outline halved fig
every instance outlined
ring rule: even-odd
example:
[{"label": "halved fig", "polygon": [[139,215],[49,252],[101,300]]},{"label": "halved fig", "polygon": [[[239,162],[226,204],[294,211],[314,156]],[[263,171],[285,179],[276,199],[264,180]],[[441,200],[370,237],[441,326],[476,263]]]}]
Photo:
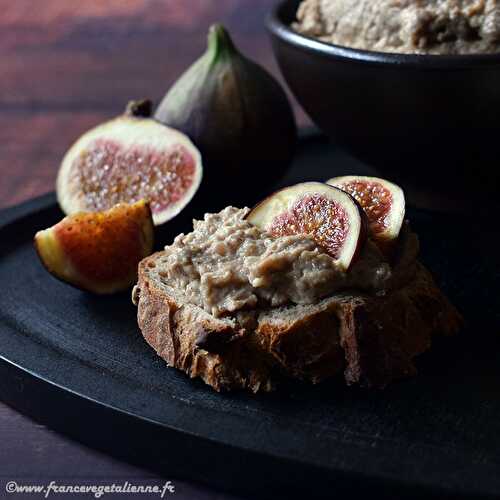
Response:
[{"label": "halved fig", "polygon": [[34,239],[35,247],[42,262],[48,271],[57,278],[84,290],[100,294],[108,294],[127,289],[136,282],[138,262],[153,252],[154,228],[150,209],[148,204],[143,200],[131,205],[119,204],[109,210],[101,212],[83,212],[68,216],[50,228],[37,232]]},{"label": "halved fig", "polygon": [[389,241],[398,237],[405,215],[405,198],[402,189],[398,186],[384,179],[374,177],[362,176],[344,176],[328,179],[327,184],[334,186],[344,191],[353,196],[363,209],[368,217],[369,229],[371,234],[374,239],[382,241]]},{"label": "halved fig", "polygon": [[299,234],[308,235],[338,261],[340,266],[347,269],[365,241],[366,234],[364,218],[364,214],[354,199],[349,195],[338,189],[319,182],[305,182],[281,190],[273,194],[256,206],[248,215],[248,221],[260,228],[276,236]]},{"label": "halved fig", "polygon": [[187,136],[150,118],[151,105],[149,101],[130,102],[125,114],[92,129],[81,136],[65,155],[58,174],[56,186],[59,204],[66,215],[82,211],[100,211],[108,209],[118,203],[133,203],[143,199],[149,201],[155,225],[160,225],[177,215],[190,201],[198,189],[202,178],[202,165],[200,153]]}]

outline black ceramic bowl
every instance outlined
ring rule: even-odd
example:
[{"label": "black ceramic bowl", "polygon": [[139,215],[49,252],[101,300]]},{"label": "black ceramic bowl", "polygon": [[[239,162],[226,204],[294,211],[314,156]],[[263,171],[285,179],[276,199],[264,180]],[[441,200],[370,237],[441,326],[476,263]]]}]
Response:
[{"label": "black ceramic bowl", "polygon": [[278,5],[268,19],[268,28],[271,33],[274,52],[282,72],[291,90],[310,117],[321,129],[354,156],[384,171],[424,183],[451,183],[487,185],[499,180],[500,112],[500,55],[461,55],[457,56],[392,54],[360,50],[324,43],[296,33],[291,27],[300,0],[288,0]]}]

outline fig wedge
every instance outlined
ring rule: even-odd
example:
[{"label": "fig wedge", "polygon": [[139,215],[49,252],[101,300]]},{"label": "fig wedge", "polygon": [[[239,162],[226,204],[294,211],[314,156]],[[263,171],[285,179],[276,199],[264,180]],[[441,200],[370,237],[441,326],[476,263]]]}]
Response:
[{"label": "fig wedge", "polygon": [[55,277],[78,288],[98,294],[109,294],[127,289],[136,282],[138,262],[153,252],[154,229],[150,206],[144,200],[131,205],[119,204],[106,211],[100,212],[83,212],[68,216],[52,227],[35,233],[34,243],[40,259],[47,270]]},{"label": "fig wedge", "polygon": [[305,182],[281,190],[273,194],[257,205],[248,215],[248,221],[260,228],[274,235],[279,236],[298,234],[308,235],[338,261],[340,267],[347,269],[360,250],[366,238],[366,228],[365,217],[361,209],[353,198],[341,190],[320,182]]},{"label": "fig wedge", "polygon": [[393,240],[398,237],[400,231],[404,220],[405,212],[405,199],[404,194],[401,188],[395,184],[381,178],[364,176],[344,176],[328,179],[327,184],[334,186],[346,192],[355,198],[367,215],[370,234],[376,240],[386,242]]}]

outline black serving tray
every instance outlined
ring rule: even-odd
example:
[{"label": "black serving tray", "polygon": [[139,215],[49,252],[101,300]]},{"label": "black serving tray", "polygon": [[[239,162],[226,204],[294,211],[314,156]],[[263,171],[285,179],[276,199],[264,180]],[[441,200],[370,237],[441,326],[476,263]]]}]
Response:
[{"label": "black serving tray", "polygon": [[[499,273],[495,213],[483,223],[477,217],[437,213],[408,208],[408,215],[421,238],[422,259],[464,316],[467,326],[457,337],[435,341],[433,349],[418,360],[419,375],[379,391],[348,388],[335,380],[315,386],[290,382],[277,393],[257,395],[242,393],[219,394],[203,384],[167,367],[144,342],[137,327],[129,293],[104,298],[88,295],[53,279],[40,265],[32,244],[33,233],[56,222],[61,216],[52,193],[0,213],[0,398],[18,410],[86,444],[167,475],[202,481],[235,492],[272,498],[296,496],[342,498],[346,495],[369,494],[371,498],[461,498],[500,498],[500,388]],[[352,172],[373,173],[338,153],[323,137],[302,139],[295,164],[281,184],[310,179],[321,179]],[[180,227],[189,231],[188,222],[180,220],[162,230],[160,243],[166,244]]]}]

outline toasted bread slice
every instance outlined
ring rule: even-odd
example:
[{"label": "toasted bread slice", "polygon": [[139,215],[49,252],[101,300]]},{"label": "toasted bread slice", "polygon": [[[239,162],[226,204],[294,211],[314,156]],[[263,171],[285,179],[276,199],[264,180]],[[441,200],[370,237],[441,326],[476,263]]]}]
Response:
[{"label": "toasted bread slice", "polygon": [[138,306],[138,323],[146,340],[169,365],[184,371],[191,377],[199,377],[216,390],[244,389],[270,391],[285,376],[306,380],[316,383],[337,374],[342,374],[347,384],[357,384],[370,387],[382,387],[393,380],[415,374],[414,357],[428,349],[434,334],[450,335],[458,330],[462,321],[460,315],[438,288],[429,272],[418,262],[412,280],[380,296],[353,292],[333,295],[313,305],[293,305],[286,307],[241,312],[231,317],[215,318],[199,307],[186,303],[180,290],[172,290],[161,276],[161,251],[143,260],[139,267],[139,279],[133,293],[133,300]]}]

